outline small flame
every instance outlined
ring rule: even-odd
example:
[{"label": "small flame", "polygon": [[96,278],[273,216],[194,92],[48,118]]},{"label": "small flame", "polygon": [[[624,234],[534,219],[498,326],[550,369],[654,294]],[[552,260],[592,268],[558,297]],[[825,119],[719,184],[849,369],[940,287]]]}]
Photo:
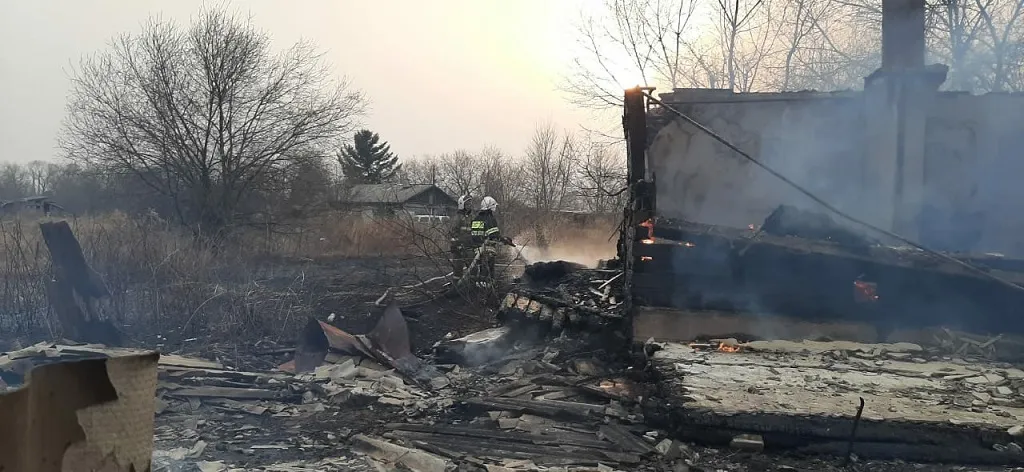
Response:
[{"label": "small flame", "polygon": [[653,259],[653,257],[649,256],[641,256],[640,260],[643,262],[650,261],[654,260]]},{"label": "small flame", "polygon": [[749,224],[748,227],[748,229],[752,231],[756,231],[756,225],[752,224]]},{"label": "small flame", "polygon": [[716,344],[700,343],[690,343],[689,347],[696,350],[715,350],[719,352],[730,353],[735,353],[740,351],[741,347],[737,345],[731,345],[720,342]]},{"label": "small flame", "polygon": [[721,352],[733,353],[741,351],[739,346],[731,346],[724,343],[719,343],[717,350]]},{"label": "small flame", "polygon": [[643,244],[653,244],[655,243],[654,239],[644,239],[640,241]]},{"label": "small flame", "polygon": [[680,244],[686,247],[695,247],[696,245],[694,243],[690,242],[683,242]]}]

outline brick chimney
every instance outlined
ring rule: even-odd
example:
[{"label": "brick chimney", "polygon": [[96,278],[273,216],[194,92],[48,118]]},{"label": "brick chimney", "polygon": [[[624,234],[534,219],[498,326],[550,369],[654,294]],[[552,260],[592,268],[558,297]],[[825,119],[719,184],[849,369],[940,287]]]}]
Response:
[{"label": "brick chimney", "polygon": [[925,55],[925,0],[882,0],[882,69],[887,70],[915,69],[924,67]]}]

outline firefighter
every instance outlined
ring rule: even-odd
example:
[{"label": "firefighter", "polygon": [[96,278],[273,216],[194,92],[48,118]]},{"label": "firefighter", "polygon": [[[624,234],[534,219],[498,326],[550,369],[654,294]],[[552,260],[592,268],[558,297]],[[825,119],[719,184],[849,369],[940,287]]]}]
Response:
[{"label": "firefighter", "polygon": [[450,247],[453,266],[453,273],[456,278],[461,278],[468,260],[467,253],[473,249],[473,244],[470,225],[473,218],[473,212],[469,195],[462,195],[457,202],[457,210],[450,233]]},{"label": "firefighter", "polygon": [[494,213],[497,207],[497,201],[492,197],[486,196],[481,201],[480,210],[470,224],[473,244],[481,252],[478,264],[481,269],[483,281],[478,282],[485,285],[493,277],[496,260],[496,244],[500,242],[509,245],[513,245],[512,240],[501,235],[499,226]]}]

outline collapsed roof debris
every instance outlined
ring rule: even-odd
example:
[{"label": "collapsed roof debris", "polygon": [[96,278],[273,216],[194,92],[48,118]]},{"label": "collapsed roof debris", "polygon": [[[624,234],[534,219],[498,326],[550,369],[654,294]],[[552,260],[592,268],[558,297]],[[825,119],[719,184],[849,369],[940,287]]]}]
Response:
[{"label": "collapsed roof debris", "polygon": [[281,370],[297,373],[307,372],[321,365],[330,354],[355,355],[365,356],[394,368],[407,378],[422,385],[445,386],[446,380],[441,372],[412,354],[407,324],[396,302],[392,300],[385,310],[372,331],[365,335],[352,335],[327,323],[310,318],[302,333],[293,360],[280,366]]}]

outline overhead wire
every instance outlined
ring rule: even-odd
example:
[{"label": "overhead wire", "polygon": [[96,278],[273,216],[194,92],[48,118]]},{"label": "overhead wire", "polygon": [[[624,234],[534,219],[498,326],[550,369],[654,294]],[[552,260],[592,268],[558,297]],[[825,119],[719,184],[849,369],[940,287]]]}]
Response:
[{"label": "overhead wire", "polygon": [[853,223],[864,227],[915,248],[925,253],[953,263],[971,272],[1016,290],[1024,291],[1024,287],[949,255],[933,250],[892,231],[881,228],[847,213],[834,206],[784,175],[744,151],[726,139],[682,112],[658,99],[652,96],[646,89],[643,93],[649,101],[658,105],[695,127],[750,162],[764,170],[831,212]]}]

